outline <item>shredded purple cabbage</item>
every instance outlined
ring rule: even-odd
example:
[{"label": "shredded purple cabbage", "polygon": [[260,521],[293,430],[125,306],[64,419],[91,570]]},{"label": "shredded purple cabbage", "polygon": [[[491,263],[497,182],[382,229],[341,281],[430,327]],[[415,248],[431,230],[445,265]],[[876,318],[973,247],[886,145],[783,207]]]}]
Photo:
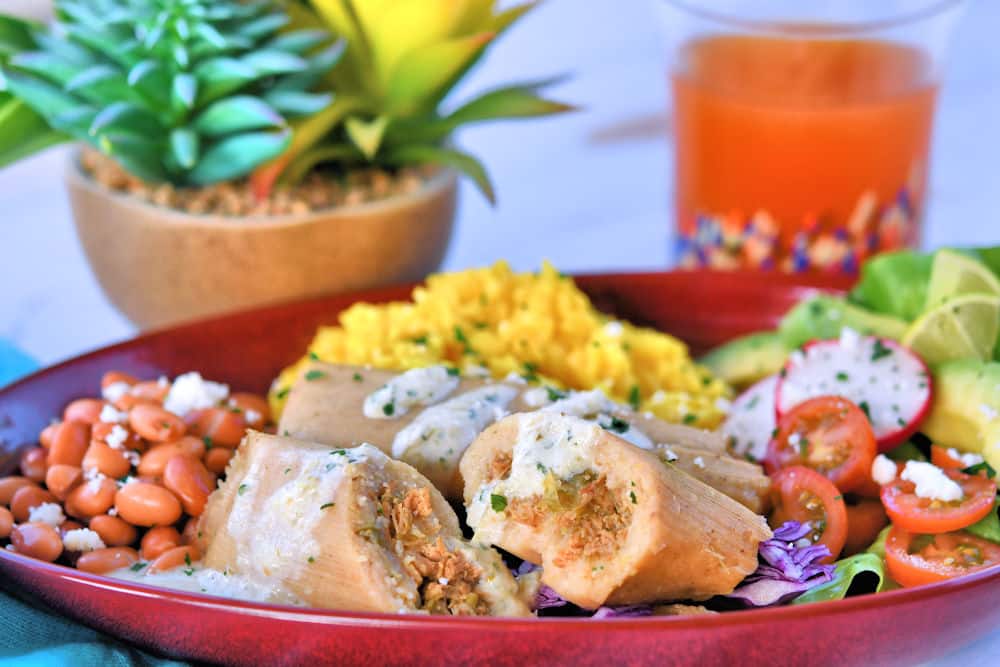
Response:
[{"label": "shredded purple cabbage", "polygon": [[807,535],[812,531],[809,524],[789,521],[774,531],[772,538],[760,544],[759,549],[760,564],[755,572],[748,576],[734,592],[726,597],[742,601],[749,606],[768,606],[786,602],[816,586],[831,580],[834,572],[834,566],[817,562],[831,555],[826,545],[809,543]]},{"label": "shredded purple cabbage", "polygon": [[[648,616],[652,614],[652,607],[648,605],[628,605],[630,606],[602,607],[593,612],[592,618],[601,619]],[[553,589],[545,584],[540,584],[533,606],[533,610],[538,610],[570,606],[583,612],[588,613],[590,611],[581,609],[573,605],[563,598]],[[520,577],[540,569],[537,565],[524,561],[514,571],[515,577]]]}]

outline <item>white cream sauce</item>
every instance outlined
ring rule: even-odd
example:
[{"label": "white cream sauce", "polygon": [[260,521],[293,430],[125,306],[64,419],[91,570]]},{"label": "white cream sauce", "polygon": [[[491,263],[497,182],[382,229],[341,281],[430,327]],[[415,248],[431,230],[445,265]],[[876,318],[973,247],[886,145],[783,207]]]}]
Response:
[{"label": "white cream sauce", "polygon": [[[297,448],[280,449],[273,457],[254,459],[237,489],[232,509],[227,521],[227,530],[236,544],[236,570],[256,581],[275,579],[282,581],[292,580],[299,576],[310,560],[319,554],[319,545],[314,534],[339,486],[353,465],[365,461],[387,461],[385,455],[369,443],[354,448],[308,451]],[[265,477],[270,474],[267,468],[280,470],[277,476],[284,478],[279,486],[265,498],[260,490]]]},{"label": "white cream sauce", "polygon": [[396,434],[392,444],[392,456],[401,460],[411,449],[428,461],[456,464],[470,444],[485,428],[506,415],[508,406],[518,394],[517,388],[499,384],[485,386],[463,393],[440,404],[423,410],[411,423]]},{"label": "white cream sauce", "polygon": [[449,396],[459,385],[460,379],[455,372],[442,365],[412,369],[392,378],[365,398],[363,405],[363,414],[370,419],[393,419],[406,414],[412,407],[434,405]]},{"label": "white cream sauce", "polygon": [[588,391],[571,391],[563,398],[542,407],[541,411],[554,412],[595,422],[600,426],[634,445],[643,449],[653,449],[653,442],[646,434],[628,422],[615,416],[628,410],[625,406],[608,399],[600,389]]},{"label": "white cream sauce", "polygon": [[131,582],[188,592],[203,593],[233,599],[305,606],[303,601],[274,581],[260,582],[244,576],[203,567],[197,560],[189,566],[175,568],[166,572],[148,573],[148,563],[142,563],[108,573],[110,577]]},{"label": "white cream sauce", "polygon": [[593,446],[601,437],[601,427],[594,422],[572,417],[559,419],[540,411],[518,415],[519,424],[518,435],[512,453],[511,469],[508,478],[495,480],[481,486],[467,508],[467,523],[476,530],[476,539],[485,543],[495,543],[499,536],[495,533],[501,523],[503,509],[495,509],[498,498],[502,498],[501,505],[514,498],[525,498],[544,494],[546,480],[550,475],[561,480],[567,480],[594,468]]}]

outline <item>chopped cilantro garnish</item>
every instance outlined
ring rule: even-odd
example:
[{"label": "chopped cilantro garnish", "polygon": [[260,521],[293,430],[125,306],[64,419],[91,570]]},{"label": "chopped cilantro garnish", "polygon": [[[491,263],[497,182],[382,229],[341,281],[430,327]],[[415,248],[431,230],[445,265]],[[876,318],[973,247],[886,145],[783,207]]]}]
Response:
[{"label": "chopped cilantro garnish", "polygon": [[284,474],[286,474],[286,475],[291,471],[291,467],[288,467],[284,469]]},{"label": "chopped cilantro garnish", "polygon": [[427,345],[428,339],[426,335],[422,335],[412,338],[411,341],[412,343],[425,346]]},{"label": "chopped cilantro garnish", "polygon": [[858,407],[864,412],[867,418],[871,421],[871,417],[870,408],[867,401],[862,401],[858,403]]},{"label": "chopped cilantro garnish", "polygon": [[362,382],[363,378],[361,374],[357,372],[355,372],[352,377],[353,381],[358,382]]},{"label": "chopped cilantro garnish", "polygon": [[463,345],[464,351],[467,354],[472,352],[469,342],[460,326],[456,325],[454,328],[454,336],[457,342],[461,343]]},{"label": "chopped cilantro garnish", "polygon": [[456,377],[460,376],[460,370],[456,367],[448,367],[447,370],[447,374],[450,376]]},{"label": "chopped cilantro garnish", "polygon": [[191,561],[190,554],[189,552],[184,554],[184,561],[186,565],[191,566],[192,562]]},{"label": "chopped cilantro garnish", "polygon": [[384,415],[389,416],[393,416],[395,409],[394,402],[390,402],[383,405],[382,408]]},{"label": "chopped cilantro garnish", "polygon": [[345,449],[339,449],[335,450],[331,450],[330,455],[334,455],[347,456],[346,451]]},{"label": "chopped cilantro garnish", "polygon": [[147,566],[147,563],[143,562],[137,562],[130,566],[130,570],[134,572],[138,572]]},{"label": "chopped cilantro garnish", "polygon": [[500,512],[504,511],[507,506],[507,499],[505,496],[496,494],[491,494],[490,498],[491,504],[492,509],[496,512]]},{"label": "chopped cilantro garnish", "polygon": [[696,422],[698,418],[697,415],[692,414],[688,413],[683,418],[683,423],[688,425]]},{"label": "chopped cilantro garnish", "polygon": [[849,377],[847,373],[842,371],[836,373],[836,379],[841,382],[845,382],[848,381]]},{"label": "chopped cilantro garnish", "polygon": [[871,361],[876,361],[892,354],[892,349],[884,345],[881,339],[876,338],[874,343],[871,357]]},{"label": "chopped cilantro garnish", "polygon": [[630,426],[628,422],[617,417],[613,416],[610,423],[603,427],[607,430],[619,433],[624,433],[629,430]]},{"label": "chopped cilantro garnish", "polygon": [[242,496],[245,492],[247,490],[248,486],[247,484],[240,484],[238,488],[238,495]]},{"label": "chopped cilantro garnish", "polygon": [[755,394],[747,404],[747,409],[750,410],[754,409],[759,402],[760,396]]},{"label": "chopped cilantro garnish", "polygon": [[313,556],[309,556],[307,560],[310,564],[311,563],[315,562],[315,558]]},{"label": "chopped cilantro garnish", "polygon": [[308,371],[305,375],[305,380],[310,381],[314,381],[326,377],[326,372],[316,369]]},{"label": "chopped cilantro garnish", "polygon": [[566,392],[561,391],[552,387],[546,386],[545,388],[549,402],[555,402],[564,398],[567,396]]},{"label": "chopped cilantro garnish", "polygon": [[321,510],[327,509],[327,508],[335,506],[335,502],[327,502],[329,503],[322,504],[320,507]]},{"label": "chopped cilantro garnish", "polygon": [[309,359],[314,361],[319,360],[319,356],[314,352],[309,350],[308,355]]},{"label": "chopped cilantro garnish", "polygon": [[280,390],[276,393],[276,397],[279,399],[283,399],[289,394],[290,390],[291,389],[287,387]]},{"label": "chopped cilantro garnish", "polygon": [[539,462],[535,464],[537,469],[542,475],[547,474],[547,470],[545,466],[541,463]]},{"label": "chopped cilantro garnish", "polygon": [[211,450],[213,446],[213,442],[211,437],[206,435],[202,439],[204,443],[207,450]]},{"label": "chopped cilantro garnish", "polygon": [[195,572],[194,568],[185,568],[183,571],[186,576],[192,576]]},{"label": "chopped cilantro garnish", "polygon": [[638,411],[641,399],[639,387],[637,385],[633,385],[630,390],[628,396],[628,403],[635,409]]},{"label": "chopped cilantro garnish", "polygon": [[996,477],[996,470],[987,462],[984,461],[965,468],[961,470],[962,473],[970,475],[974,475],[985,471],[987,478],[992,479]]},{"label": "chopped cilantro garnish", "polygon": [[637,504],[637,499],[636,495],[634,491],[630,490],[629,494],[632,504]]}]

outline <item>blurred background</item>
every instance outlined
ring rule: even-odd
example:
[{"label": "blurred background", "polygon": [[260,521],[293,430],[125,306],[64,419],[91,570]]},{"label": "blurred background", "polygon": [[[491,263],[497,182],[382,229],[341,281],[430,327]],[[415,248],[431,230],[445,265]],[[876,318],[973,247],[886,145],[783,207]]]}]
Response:
[{"label": "blurred background", "polygon": [[[459,269],[505,259],[518,269],[534,269],[545,258],[566,272],[665,268],[672,262],[671,188],[672,184],[666,62],[662,37],[649,0],[611,3],[594,0],[548,0],[500,41],[455,97],[505,82],[535,79],[564,71],[573,77],[550,94],[583,107],[580,112],[555,118],[489,125],[463,131],[458,143],[483,159],[495,182],[499,204],[492,209],[467,181],[462,186],[458,224],[443,268]],[[61,176],[65,163],[62,149],[55,149],[0,172],[0,335],[47,364],[131,335],[135,329],[107,303],[89,269],[73,230]],[[998,184],[995,163],[1000,140],[1000,52],[995,48],[1000,2],[973,2],[959,29],[947,68],[936,121],[925,246],[995,241],[994,192]],[[3,7],[39,11],[45,4],[37,0],[4,0]]]}]

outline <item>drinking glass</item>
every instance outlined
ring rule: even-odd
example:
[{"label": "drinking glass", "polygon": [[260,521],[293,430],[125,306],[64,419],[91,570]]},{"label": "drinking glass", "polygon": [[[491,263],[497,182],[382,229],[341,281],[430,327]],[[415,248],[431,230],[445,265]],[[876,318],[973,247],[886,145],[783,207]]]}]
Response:
[{"label": "drinking glass", "polygon": [[944,57],[965,0],[657,0],[656,7],[663,20],[670,55],[675,151],[675,217],[678,262],[681,266],[856,272],[861,262],[875,253],[918,245],[925,206],[931,130]]}]

